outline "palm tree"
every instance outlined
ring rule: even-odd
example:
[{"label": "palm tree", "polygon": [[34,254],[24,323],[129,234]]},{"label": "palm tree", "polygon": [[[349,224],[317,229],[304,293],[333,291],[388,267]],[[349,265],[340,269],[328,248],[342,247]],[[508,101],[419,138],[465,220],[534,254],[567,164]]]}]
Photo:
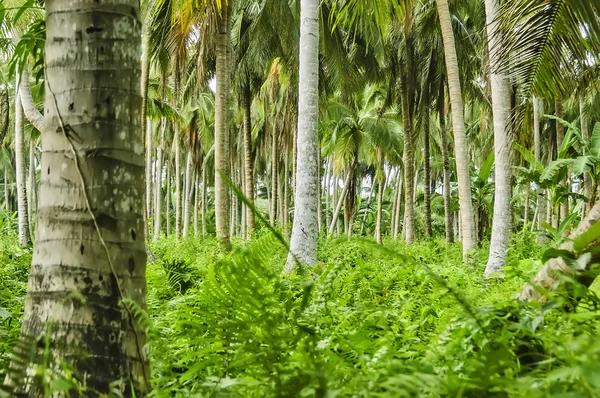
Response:
[{"label": "palm tree", "polygon": [[298,119],[297,151],[296,184],[303,189],[297,189],[294,203],[295,211],[290,244],[290,252],[287,260],[286,271],[291,272],[298,261],[304,265],[313,266],[317,260],[317,249],[318,229],[317,216],[319,195],[318,162],[318,121],[319,89],[319,2],[315,0],[300,0],[300,39],[299,72]]},{"label": "palm tree", "polygon": [[459,69],[449,7],[447,0],[437,0],[437,7],[444,45],[445,58],[452,115],[458,185],[461,223],[461,233],[463,248],[463,257],[467,259],[467,254],[476,247],[476,243],[473,209],[471,198],[470,185],[464,116],[464,110],[459,73]]},{"label": "palm tree", "polygon": [[508,76],[500,71],[501,65],[499,49],[502,39],[498,18],[499,14],[499,0],[485,0],[488,44],[490,63],[490,76],[494,125],[494,142],[495,164],[494,172],[495,189],[493,218],[489,257],[484,273],[485,278],[498,272],[505,266],[508,253],[509,238],[513,216],[511,205],[512,188],[511,183],[512,172],[511,161],[512,130],[511,125],[511,84]]},{"label": "palm tree", "polygon": [[17,195],[18,225],[18,231],[19,241],[22,246],[28,245],[31,241],[28,217],[28,209],[25,172],[26,174],[24,147],[24,130],[23,109],[21,103],[21,97],[19,94],[19,89],[21,81],[21,73],[17,72],[15,88],[15,154],[15,168]]},{"label": "palm tree", "polygon": [[[145,333],[132,316],[129,302],[140,308],[145,309],[145,272],[146,258],[144,228],[144,157],[141,133],[140,58],[140,22],[132,15],[139,15],[139,1],[128,0],[108,3],[67,3],[55,0],[47,0],[47,35],[45,54],[46,70],[45,115],[42,147],[40,197],[35,246],[21,334],[24,338],[42,342],[48,332],[52,345],[52,359],[56,364],[48,365],[44,345],[34,345],[33,362],[47,364],[47,369],[57,369],[65,361],[73,371],[72,375],[89,389],[105,395],[113,392],[113,380],[123,380],[116,387],[121,394],[143,395],[148,389],[148,364],[143,352]],[[12,384],[20,383],[15,395],[42,396],[45,390],[28,365],[15,360],[11,365]],[[100,63],[89,53],[106,55]],[[104,102],[101,107],[89,106],[100,99]],[[16,358],[29,354],[17,351]],[[81,84],[86,84],[87,90],[78,90]],[[87,115],[83,123],[80,116],[84,111]],[[77,28],[88,26],[84,34]],[[85,156],[90,150],[97,156]],[[54,326],[46,329],[47,321]],[[121,46],[111,45],[118,40]],[[16,350],[24,350],[22,344]]]}]

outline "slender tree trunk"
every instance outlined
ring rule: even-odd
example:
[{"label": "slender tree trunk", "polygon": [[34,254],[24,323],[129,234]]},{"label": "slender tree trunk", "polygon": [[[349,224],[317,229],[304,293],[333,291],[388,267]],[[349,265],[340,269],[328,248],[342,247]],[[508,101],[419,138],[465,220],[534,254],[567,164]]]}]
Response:
[{"label": "slender tree trunk", "polygon": [[404,149],[403,156],[404,172],[405,200],[404,227],[405,231],[404,240],[408,243],[412,243],[415,238],[415,224],[414,203],[414,150],[412,122],[410,115],[406,83],[403,83],[402,94],[402,116],[404,123]]},{"label": "slender tree trunk", "polygon": [[[318,233],[322,232],[323,225],[322,202],[323,204],[322,197],[322,191],[323,179],[321,175],[321,169],[322,163],[320,153],[318,150],[317,174],[318,172],[318,190],[317,215],[317,219]],[[294,179],[294,177],[291,178]]]},{"label": "slender tree trunk", "polygon": [[295,183],[302,189],[296,189],[294,202],[295,212],[290,245],[290,253],[288,257],[286,268],[288,272],[292,270],[295,263],[294,256],[304,265],[313,266],[317,260],[317,251],[318,229],[317,221],[318,197],[318,161],[319,143],[318,139],[319,99],[319,0],[300,0],[300,34],[298,116],[297,138],[295,147],[297,160],[296,164]]},{"label": "slender tree trunk", "polygon": [[[290,157],[286,156],[284,162],[284,171],[283,175],[284,177],[283,198],[284,196],[283,203],[283,217],[282,217],[284,228],[287,236],[289,229],[289,217],[290,195],[289,189],[290,181],[290,174],[289,170],[290,166],[289,162],[289,158]],[[317,199],[318,197],[318,189],[317,191]],[[317,235],[318,233],[318,227],[317,229]]]},{"label": "slender tree trunk", "polygon": [[[237,219],[238,221],[237,213],[238,209],[237,202],[237,198],[234,194],[232,190],[230,190],[230,202],[231,206],[230,211],[230,222],[229,229],[230,236],[236,236],[237,226]],[[230,158],[229,167],[230,173],[230,177],[232,182],[237,185],[237,173],[234,162],[234,158]]]},{"label": "slender tree trunk", "polygon": [[43,131],[43,124],[44,118],[37,108],[33,99],[29,82],[29,70],[27,65],[25,65],[21,77],[20,85],[18,90],[24,115],[39,132]]},{"label": "slender tree trunk", "polygon": [[425,231],[428,238],[433,237],[431,214],[431,178],[430,155],[430,126],[429,105],[427,105],[426,113],[424,116],[424,151],[423,155],[424,173],[424,183],[423,181],[424,189],[424,205],[425,227]]},{"label": "slender tree trunk", "polygon": [[511,182],[512,176],[511,151],[512,139],[511,116],[511,84],[507,75],[500,74],[501,61],[499,55],[502,38],[500,34],[497,18],[499,11],[499,0],[485,0],[488,45],[490,57],[491,74],[490,79],[491,83],[494,133],[495,164],[494,170],[495,180],[494,208],[492,220],[492,229],[489,257],[483,276],[487,277],[502,270],[506,264],[513,213],[511,204],[512,190]]},{"label": "slender tree trunk", "polygon": [[438,113],[440,124],[440,133],[442,150],[443,164],[443,191],[444,203],[445,229],[446,243],[451,245],[454,241],[454,214],[452,210],[451,197],[450,174],[450,169],[449,146],[447,140],[447,136],[445,124],[444,102],[444,85],[441,83],[440,92],[441,90],[440,96]]},{"label": "slender tree trunk", "polygon": [[326,210],[325,219],[326,223],[324,224],[326,229],[331,223],[331,215],[332,211],[331,206],[332,208],[331,201],[331,189],[333,170],[333,165],[331,160],[328,160],[327,164],[327,171],[325,181],[326,181],[325,192],[325,212]]},{"label": "slender tree trunk", "polygon": [[183,237],[187,237],[189,232],[190,216],[190,209],[193,177],[192,176],[192,155],[191,150],[188,150],[187,154],[185,176],[185,195],[183,207],[184,211],[183,218]]},{"label": "slender tree trunk", "polygon": [[29,159],[28,182],[27,190],[28,214],[28,222],[30,230],[30,236],[34,236],[34,226],[35,222],[33,218],[34,214],[33,215],[35,199],[35,146],[32,140],[30,138],[29,149]]},{"label": "slender tree trunk", "polygon": [[361,226],[360,234],[361,236],[364,234],[364,230],[365,226],[368,216],[368,211],[371,205],[374,194],[374,190],[376,182],[375,178],[373,178],[373,180],[371,188],[369,192],[369,195],[367,199],[366,205],[364,208],[364,212],[362,221]]},{"label": "slender tree trunk", "polygon": [[[534,131],[534,154],[535,158],[540,164],[542,163],[541,150],[541,127],[540,123],[541,109],[540,110],[541,105],[540,100],[534,96],[532,100],[533,102],[533,109]],[[543,204],[543,198],[542,191],[540,187],[536,187],[536,204],[538,217],[532,221],[536,225],[537,229],[541,229],[542,219],[543,214],[541,211]]]},{"label": "slender tree trunk", "polygon": [[[565,136],[565,130],[564,125],[560,122],[556,121],[557,143],[557,154],[563,144]],[[568,216],[569,212],[569,198],[567,197],[561,202],[560,209],[560,214],[557,221],[559,225],[561,221]],[[556,107],[555,112],[556,116],[560,118],[564,118],[562,106],[562,102],[560,99],[556,99],[555,104]],[[560,182],[560,185],[567,189],[570,187],[566,178]]]},{"label": "slender tree trunk", "polygon": [[172,232],[171,229],[171,197],[172,193],[171,188],[172,190],[171,183],[171,161],[172,149],[167,157],[166,168],[166,196],[165,194],[166,200],[165,208],[166,226],[166,237],[170,236]]},{"label": "slender tree trunk", "polygon": [[202,231],[202,235],[204,239],[207,235],[207,222],[206,218],[207,206],[207,168],[205,164],[202,171],[202,204],[201,211]]},{"label": "slender tree trunk", "polygon": [[400,219],[402,214],[401,210],[402,206],[402,199],[403,195],[402,191],[403,183],[403,170],[401,169],[399,173],[396,192],[397,192],[396,197],[396,201],[397,203],[395,213],[395,220],[393,228],[393,238],[396,239],[400,232]]},{"label": "slender tree trunk", "polygon": [[[146,258],[144,224],[144,155],[141,130],[140,65],[140,39],[139,2],[132,0],[105,2],[45,0],[46,24],[45,59],[46,63],[44,129],[42,136],[41,176],[36,236],[21,335],[31,343],[23,353],[23,345],[16,347],[14,358],[31,357],[34,363],[56,371],[68,367],[72,378],[94,395],[145,396],[148,392],[148,363],[143,351],[146,341],[144,329],[135,320],[124,300],[129,300],[142,310],[146,308]],[[11,365],[11,374],[21,374],[18,389],[11,396],[43,397],[46,392],[32,365],[15,360]],[[49,356],[44,343],[46,336],[51,342]],[[102,156],[88,156],[87,153],[102,153]],[[92,106],[101,99],[102,106]]]},{"label": "slender tree trunk", "polygon": [[467,260],[467,254],[477,246],[474,223],[473,207],[471,199],[468,151],[466,140],[463,103],[458,63],[449,7],[447,0],[437,0],[437,5],[444,45],[445,57],[451,106],[455,148],[456,165],[458,181],[459,199],[461,220],[463,252],[463,258]]},{"label": "slender tree trunk", "polygon": [[527,225],[529,221],[529,199],[530,189],[529,185],[526,185],[525,190],[524,208],[523,221],[523,227],[524,229]]},{"label": "slender tree trunk", "polygon": [[166,120],[163,119],[161,127],[160,138],[160,142],[157,148],[157,157],[155,167],[156,172],[155,175],[154,210],[154,241],[158,241],[161,236],[161,207],[162,185],[163,152],[163,149],[165,145],[165,140]]},{"label": "slender tree trunk", "polygon": [[146,214],[146,220],[149,220],[151,218],[152,200],[152,139],[152,125],[149,120],[147,122],[146,129],[145,133],[146,133],[146,173],[146,197],[145,195],[146,203],[146,208],[145,206]]},{"label": "slender tree trunk", "polygon": [[182,208],[181,179],[181,167],[180,140],[179,127],[174,125],[174,151],[175,175],[174,174],[175,185],[175,238],[178,239],[182,230],[182,224],[181,220],[182,212]]},{"label": "slender tree trunk", "polygon": [[196,239],[199,235],[198,213],[199,201],[199,178],[198,174],[200,173],[195,173],[194,190],[194,199],[193,220],[194,236]]},{"label": "slender tree trunk", "polygon": [[342,191],[338,199],[337,198],[337,203],[335,209],[333,213],[332,222],[328,230],[328,235],[332,235],[338,223],[339,216],[342,207],[351,182],[352,174],[350,168],[347,172],[347,174]]},{"label": "slender tree trunk", "polygon": [[[248,201],[252,204],[254,204],[254,163],[252,145],[251,107],[251,97],[250,86],[244,87],[242,102],[244,113],[243,130],[244,128],[244,147],[245,155],[244,159],[245,185],[245,195]],[[246,214],[246,234],[249,241],[252,237],[255,230],[255,219],[253,211],[247,207],[245,212]]]},{"label": "slender tree trunk", "polygon": [[[26,188],[26,179],[25,174],[26,172],[24,151],[23,110],[21,104],[21,99],[19,95],[15,95],[15,169],[17,197],[18,221],[18,229],[19,241],[22,246],[26,246],[31,241],[29,229],[28,216],[28,208]],[[19,77],[21,75],[17,72],[16,86],[19,87],[20,81]]]},{"label": "slender tree trunk", "polygon": [[215,175],[215,214],[217,239],[226,248],[230,248],[230,242],[228,220],[229,190],[222,176],[227,175],[228,147],[228,117],[230,82],[230,72],[228,60],[229,44],[229,11],[232,1],[227,4],[221,8],[221,14],[218,18],[218,30],[216,42],[216,86],[215,109],[215,149],[214,153]]},{"label": "slender tree trunk", "polygon": [[4,206],[5,204],[5,210],[10,211],[10,197],[9,193],[8,174],[8,169],[5,168],[4,173],[4,191],[5,201]]},{"label": "slender tree trunk", "polygon": [[[586,105],[583,97],[581,97],[579,102],[580,116],[580,120],[581,134],[583,139],[586,143],[590,142],[589,128],[588,123],[588,116],[585,107]],[[595,193],[592,188],[592,181],[589,173],[584,173],[584,195],[588,198],[588,202],[585,207],[585,213],[594,206],[595,202]]]},{"label": "slender tree trunk", "polygon": [[270,222],[271,226],[276,226],[277,216],[278,192],[279,191],[278,182],[278,149],[276,127],[274,123],[272,130],[271,143],[271,202]]},{"label": "slender tree trunk", "polygon": [[378,244],[382,244],[382,230],[383,208],[383,204],[385,184],[385,175],[379,179],[378,196],[378,202],[376,224],[375,233],[375,237]]}]

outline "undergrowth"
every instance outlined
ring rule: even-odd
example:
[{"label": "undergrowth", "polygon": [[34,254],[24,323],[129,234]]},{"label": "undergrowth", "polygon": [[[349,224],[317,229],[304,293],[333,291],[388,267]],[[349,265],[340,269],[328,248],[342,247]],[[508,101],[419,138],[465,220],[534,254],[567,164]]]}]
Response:
[{"label": "undergrowth", "polygon": [[[460,245],[448,246],[440,239],[408,246],[390,239],[381,247],[367,240],[321,240],[318,266],[288,277],[281,275],[287,252],[271,234],[264,234],[251,243],[236,241],[232,253],[223,253],[214,240],[164,240],[151,245],[148,269],[148,315],[138,313],[147,327],[153,378],[152,397],[197,397],[220,396],[255,397],[341,397],[598,397],[600,389],[600,341],[597,337],[599,322],[595,292],[589,291],[578,311],[567,313],[557,301],[541,305],[526,305],[515,300],[515,296],[540,266],[541,251],[535,234],[525,231],[514,236],[505,273],[499,278],[482,282],[486,248],[481,248],[470,263],[463,265]],[[0,255],[4,263],[0,293],[0,317],[1,325],[0,358],[3,369],[7,364],[7,355],[18,333],[30,254],[19,249],[13,236],[3,238]]]}]

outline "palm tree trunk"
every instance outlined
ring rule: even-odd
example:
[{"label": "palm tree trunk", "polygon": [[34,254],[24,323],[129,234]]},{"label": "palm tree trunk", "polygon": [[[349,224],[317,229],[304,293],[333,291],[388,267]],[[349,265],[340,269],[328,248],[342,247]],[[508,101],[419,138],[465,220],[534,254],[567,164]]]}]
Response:
[{"label": "palm tree trunk", "polygon": [[146,176],[146,206],[145,210],[146,210],[145,216],[147,221],[151,218],[152,200],[151,201],[152,195],[152,125],[148,119],[145,132],[146,134],[146,170],[145,168]]},{"label": "palm tree trunk", "polygon": [[8,174],[8,169],[5,168],[4,173],[4,198],[5,202],[4,204],[5,210],[9,211],[10,209],[10,197],[9,193]]},{"label": "palm tree trunk", "polygon": [[404,170],[400,169],[398,177],[396,193],[396,206],[394,218],[395,219],[393,227],[393,238],[396,240],[400,232],[400,220],[402,213],[401,209],[402,207],[402,200],[403,194],[402,190],[403,184],[403,171]]},{"label": "palm tree trunk", "polygon": [[337,198],[337,203],[333,215],[331,225],[329,226],[328,233],[330,235],[332,235],[338,223],[339,216],[342,207],[351,182],[352,174],[350,169],[348,169],[347,174],[342,191],[338,199]]},{"label": "palm tree trunk", "polygon": [[215,143],[214,147],[215,181],[215,215],[217,239],[227,250],[230,246],[230,242],[228,220],[229,190],[223,178],[227,175],[228,147],[228,118],[230,82],[230,73],[228,60],[229,44],[229,13],[230,3],[221,8],[221,14],[218,18],[218,30],[216,42],[216,82],[215,113]]},{"label": "palm tree trunk", "polygon": [[379,179],[378,186],[379,184],[378,191],[378,199],[377,213],[375,233],[375,237],[378,244],[382,244],[382,229],[383,207],[383,203],[385,183],[385,174],[383,177]]},{"label": "palm tree trunk", "polygon": [[[556,120],[557,144],[557,154],[560,149],[563,143],[565,136],[565,130],[564,125],[560,122]],[[563,219],[567,217],[569,213],[569,200],[567,196],[561,203],[559,216],[557,221],[558,225]],[[564,118],[562,105],[562,101],[560,99],[556,99],[555,104],[555,115],[560,118]],[[562,187],[568,188],[568,183],[566,178],[559,183]]]},{"label": "palm tree trunk", "polygon": [[[244,151],[245,155],[244,159],[245,187],[245,195],[248,201],[252,204],[254,204],[254,163],[252,145],[251,107],[251,94],[250,87],[246,86],[243,91],[242,105],[244,112],[243,128],[244,130]],[[246,207],[246,234],[248,239],[251,239],[255,230],[255,219],[253,211],[248,207]]]},{"label": "palm tree trunk", "polygon": [[207,222],[206,218],[207,206],[207,166],[203,164],[202,177],[202,200],[201,213],[202,231],[202,235],[204,239],[207,234]]},{"label": "palm tree trunk", "polygon": [[[539,99],[534,96],[532,100],[533,104],[534,135],[534,155],[536,160],[541,164],[542,160],[541,155],[541,128],[540,121],[541,111],[540,106],[541,104]],[[537,229],[541,229],[542,219],[543,214],[541,211],[543,204],[543,197],[541,188],[536,187],[536,206],[538,210],[537,212],[538,216],[533,220],[533,224],[537,226]]]},{"label": "palm tree trunk", "polygon": [[[588,117],[585,107],[586,105],[583,97],[581,97],[579,102],[580,116],[580,120],[581,134],[584,142],[589,142],[590,138],[589,134]],[[585,213],[594,206],[595,202],[595,193],[592,188],[592,181],[589,173],[584,173],[584,195],[588,198],[588,202],[585,207]]]},{"label": "palm tree trunk", "polygon": [[179,127],[174,125],[174,135],[175,169],[175,173],[174,177],[175,181],[175,238],[178,239],[182,230],[182,224],[181,220],[182,212],[182,207],[181,178],[181,167],[180,140]]},{"label": "palm tree trunk", "polygon": [[[15,95],[15,168],[17,195],[18,223],[18,231],[19,241],[22,246],[25,246],[31,242],[28,219],[28,209],[25,172],[26,172],[24,150],[23,112],[20,95]],[[19,77],[21,73],[17,72],[16,86],[19,87],[20,81]]]},{"label": "palm tree trunk", "polygon": [[30,236],[34,236],[34,226],[35,222],[33,218],[34,203],[35,193],[35,146],[31,138],[30,140],[29,147],[29,163],[28,178],[27,195],[28,209],[28,222],[30,230]]},{"label": "palm tree trunk", "polygon": [[271,226],[275,226],[277,219],[278,186],[278,155],[276,126],[273,124],[271,132],[271,182],[270,215],[270,222]]},{"label": "palm tree trunk", "polygon": [[194,199],[193,216],[193,220],[194,236],[196,239],[199,235],[198,215],[199,197],[199,178],[198,174],[200,173],[195,173],[194,188]]},{"label": "palm tree trunk", "polygon": [[444,106],[445,102],[444,84],[440,84],[440,89],[439,106],[438,113],[440,125],[440,132],[443,162],[443,188],[444,206],[446,244],[452,244],[454,241],[454,214],[452,210],[451,197],[450,174],[450,169],[449,146],[447,140],[447,135],[446,131]]},{"label": "palm tree trunk", "polygon": [[461,220],[463,252],[463,258],[467,260],[467,254],[477,246],[474,223],[473,208],[471,199],[468,152],[466,138],[463,101],[462,97],[458,63],[449,7],[447,0],[437,0],[437,6],[441,27],[443,40],[452,114],[457,175],[458,179],[459,200]]},{"label": "palm tree trunk", "polygon": [[[322,231],[323,224],[322,205],[322,190],[323,180],[321,174],[322,160],[321,162],[320,150],[316,153],[318,154],[317,169],[318,191],[317,195],[318,199],[317,206],[317,224],[318,234]],[[292,181],[294,178],[292,175]]]},{"label": "palm tree trunk", "polygon": [[166,195],[165,193],[166,201],[165,207],[166,229],[166,235],[167,237],[171,235],[171,193],[172,195],[171,188],[171,161],[172,151],[169,151],[166,164]]},{"label": "palm tree trunk", "polygon": [[187,154],[185,174],[185,194],[183,206],[183,236],[184,238],[188,236],[190,220],[190,210],[192,187],[192,155],[191,150],[188,150]]},{"label": "palm tree trunk", "polygon": [[[44,122],[41,162],[40,198],[35,243],[21,335],[34,343],[23,352],[23,346],[17,346],[14,358],[31,357],[34,364],[53,369],[70,368],[70,377],[96,395],[125,395],[145,396],[148,392],[148,362],[142,351],[146,341],[144,330],[132,316],[129,305],[122,305],[123,300],[129,300],[142,310],[146,309],[146,258],[144,218],[144,157],[141,126],[140,69],[140,45],[139,0],[102,2],[46,0],[46,33],[45,48],[46,78]],[[33,365],[14,360],[10,371],[23,375],[18,387],[11,395],[17,396],[40,397],[45,395],[45,385],[39,382]],[[50,364],[46,346],[35,341],[52,341]],[[87,151],[101,151],[103,156],[86,156]],[[97,103],[100,98],[103,106],[87,106]],[[100,60],[90,54],[101,54]]]},{"label": "palm tree trunk", "polygon": [[332,164],[331,160],[328,160],[327,163],[325,181],[325,191],[324,189],[325,197],[325,229],[329,226],[331,222],[330,209],[331,196],[332,168]]},{"label": "palm tree trunk", "polygon": [[404,197],[405,201],[404,226],[405,233],[404,240],[409,244],[413,242],[415,238],[415,234],[414,193],[414,150],[412,122],[410,115],[408,95],[406,86],[406,82],[404,82],[401,89],[402,93],[401,107],[402,109],[402,118],[404,122],[404,151],[403,155],[404,173],[404,184],[405,188]]},{"label": "palm tree trunk", "polygon": [[20,85],[18,90],[24,115],[39,132],[43,131],[43,116],[36,106],[32,96],[29,81],[29,70],[27,65],[25,65],[22,72],[21,77]]},{"label": "palm tree trunk", "polygon": [[493,114],[495,165],[494,169],[495,181],[494,208],[492,220],[492,229],[489,257],[483,276],[487,277],[502,270],[506,264],[513,213],[511,205],[512,190],[511,183],[512,176],[511,153],[512,139],[511,116],[511,84],[508,76],[499,73],[501,63],[498,52],[501,45],[501,38],[498,23],[496,19],[499,12],[499,0],[485,0],[488,44],[490,57],[492,101]]},{"label": "palm tree trunk", "polygon": [[157,150],[157,155],[155,167],[155,187],[154,198],[154,241],[156,242],[160,239],[161,231],[161,207],[162,185],[163,152],[163,150],[165,143],[166,120],[163,119],[161,128],[160,141]]},{"label": "palm tree trunk", "polygon": [[290,254],[287,261],[287,271],[293,269],[294,263],[294,255],[304,265],[313,266],[317,260],[318,224],[317,226],[318,196],[318,162],[319,144],[318,140],[319,100],[319,0],[300,0],[300,41],[298,115],[297,140],[295,145],[296,159],[296,170],[294,184],[303,188],[295,190],[295,199],[294,204],[295,212],[290,245]]},{"label": "palm tree trunk", "polygon": [[430,133],[429,129],[430,125],[429,106],[428,104],[424,118],[424,151],[423,155],[424,159],[423,161],[424,165],[424,183],[423,181],[424,189],[424,205],[425,227],[425,231],[428,238],[433,237],[431,214],[431,178],[430,155]]},{"label": "palm tree trunk", "polygon": [[372,201],[374,195],[373,195],[376,182],[377,181],[373,178],[371,189],[370,189],[368,198],[367,199],[366,205],[364,208],[364,212],[362,220],[360,233],[361,237],[364,233],[364,230],[365,226],[368,216],[368,211],[371,205]]}]

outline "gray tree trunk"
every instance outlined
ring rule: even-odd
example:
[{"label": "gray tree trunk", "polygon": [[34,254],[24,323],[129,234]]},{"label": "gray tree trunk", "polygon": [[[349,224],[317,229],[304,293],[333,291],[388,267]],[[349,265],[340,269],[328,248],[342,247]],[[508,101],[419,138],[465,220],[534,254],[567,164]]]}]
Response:
[{"label": "gray tree trunk", "polygon": [[[570,199],[566,198],[561,202],[560,206],[557,219],[557,225],[559,225],[563,219],[567,217],[569,213],[569,200]],[[560,122],[556,121],[557,143],[557,154],[560,149],[563,143],[565,136],[565,130],[564,125]],[[561,99],[556,99],[555,104],[555,115],[560,118],[564,118],[562,103]],[[568,190],[569,186],[567,179],[563,179],[559,184]]]},{"label": "gray tree trunk", "polygon": [[29,80],[29,70],[26,64],[21,75],[21,79],[19,89],[19,94],[23,110],[25,116],[36,129],[41,132],[43,129],[43,122],[44,118],[41,112],[37,108],[33,99],[30,87]]},{"label": "gray tree trunk", "polygon": [[270,210],[270,223],[273,228],[276,224],[277,218],[277,213],[278,193],[279,189],[278,178],[278,143],[275,123],[272,127],[271,140],[271,187]]},{"label": "gray tree trunk", "polygon": [[331,224],[328,229],[328,234],[331,235],[333,234],[334,230],[338,224],[339,215],[344,202],[346,196],[350,186],[352,175],[350,168],[347,172],[347,174],[342,191],[337,200],[337,203],[333,215]]},{"label": "gray tree trunk", "polygon": [[398,176],[396,200],[397,203],[396,206],[393,229],[393,238],[396,239],[400,233],[400,221],[402,214],[401,209],[403,193],[402,194],[403,180],[403,170],[401,169]]},{"label": "gray tree trunk", "polygon": [[450,100],[452,111],[452,117],[458,185],[461,222],[461,235],[463,247],[463,258],[467,260],[467,254],[477,246],[472,202],[471,197],[469,169],[468,164],[469,162],[465,128],[463,99],[462,98],[460,76],[450,12],[447,0],[437,0],[437,6],[443,39]]},{"label": "gray tree trunk", "polygon": [[205,238],[207,234],[207,222],[206,218],[207,206],[207,168],[204,164],[202,172],[202,201],[201,212],[202,234],[203,238]]},{"label": "gray tree trunk", "polygon": [[379,180],[378,187],[378,195],[377,199],[378,203],[376,220],[375,237],[378,244],[382,244],[382,237],[383,233],[382,229],[383,209],[383,204],[385,184],[385,175]]},{"label": "gray tree trunk", "polygon": [[[41,176],[36,236],[21,335],[34,343],[23,352],[19,345],[15,357],[28,356],[31,349],[33,362],[47,366],[51,371],[62,373],[64,361],[80,385],[97,395],[145,396],[148,391],[148,362],[143,352],[146,341],[144,329],[137,323],[123,300],[130,300],[142,309],[146,308],[146,257],[144,223],[144,153],[141,133],[140,58],[140,39],[139,2],[135,0],[118,0],[106,2],[46,0],[46,26],[45,59],[46,65],[44,127],[42,134]],[[43,397],[45,392],[31,365],[16,360],[10,365],[12,374],[21,374],[14,396]],[[47,335],[50,340],[50,363],[46,362],[48,357],[43,342]]]},{"label": "gray tree trunk", "polygon": [[161,127],[160,137],[160,141],[157,147],[157,154],[155,168],[154,214],[154,241],[158,241],[161,236],[161,208],[162,186],[163,151],[165,144],[165,140],[166,120],[163,119]]},{"label": "gray tree trunk", "polygon": [[431,209],[431,177],[430,154],[430,126],[429,105],[428,103],[424,120],[424,144],[423,161],[424,173],[423,177],[424,181],[423,183],[424,189],[424,205],[425,227],[425,231],[428,238],[432,238],[433,234],[432,228]]},{"label": "gray tree trunk", "polygon": [[193,220],[194,236],[196,239],[199,235],[198,213],[199,201],[199,178],[198,174],[200,173],[195,173],[194,188],[194,197]]},{"label": "gray tree trunk", "polygon": [[301,13],[300,22],[298,120],[296,153],[297,161],[295,183],[301,188],[295,190],[295,212],[289,251],[286,268],[289,273],[295,265],[294,255],[302,265],[313,266],[317,260],[318,221],[317,214],[319,195],[318,162],[319,144],[318,140],[319,98],[319,0],[300,0]]},{"label": "gray tree trunk", "polygon": [[146,185],[145,189],[146,195],[146,204],[145,208],[146,212],[146,219],[149,220],[152,216],[152,152],[152,124],[148,119],[145,134],[146,132],[146,164],[145,162],[146,170]]},{"label": "gray tree trunk", "polygon": [[166,182],[165,207],[166,229],[166,235],[167,237],[171,235],[171,197],[172,193],[171,188],[171,162],[172,150],[170,150],[167,157],[166,166]]},{"label": "gray tree trunk", "polygon": [[508,76],[500,73],[501,62],[499,54],[502,38],[500,34],[497,18],[499,11],[499,0],[485,0],[488,45],[490,57],[491,74],[490,79],[491,83],[494,138],[495,165],[494,169],[495,181],[494,208],[492,222],[492,229],[489,256],[484,273],[485,278],[500,271],[506,264],[513,214],[511,205],[512,189],[511,183],[512,175],[511,153],[512,139],[511,116],[511,84]]},{"label": "gray tree trunk", "polygon": [[449,146],[447,140],[447,136],[444,109],[445,99],[444,87],[442,84],[440,90],[441,101],[440,99],[438,113],[440,124],[440,133],[442,150],[443,164],[443,193],[444,201],[445,231],[446,243],[451,245],[454,241],[454,214],[452,210],[451,198],[450,169]]},{"label": "gray tree trunk", "polygon": [[[585,107],[586,105],[583,97],[582,96],[579,103],[580,115],[580,124],[582,137],[585,142],[589,142],[590,138],[589,131],[589,127],[588,116]],[[590,177],[589,173],[584,173],[584,195],[588,198],[588,202],[585,207],[585,213],[587,213],[595,203],[595,192],[593,192],[592,181]]]},{"label": "gray tree trunk", "polygon": [[34,236],[34,227],[35,221],[33,218],[34,214],[35,194],[35,146],[32,140],[30,138],[29,147],[29,159],[28,178],[27,191],[28,213],[28,222],[30,230],[30,236]]},{"label": "gray tree trunk", "polygon": [[10,209],[10,197],[9,192],[8,175],[8,171],[5,167],[4,176],[4,204],[5,210],[9,211]]},{"label": "gray tree trunk", "polygon": [[181,164],[180,141],[179,127],[174,125],[174,148],[175,156],[174,154],[175,169],[175,173],[174,177],[175,181],[175,238],[178,239],[182,230],[182,224],[181,220],[182,212],[182,208],[183,200],[182,202],[181,181]]},{"label": "gray tree trunk", "polygon": [[[254,162],[252,146],[251,106],[251,94],[250,87],[246,86],[243,93],[242,103],[244,114],[243,124],[244,138],[244,167],[245,189],[245,195],[248,201],[252,204],[254,204]],[[248,239],[251,239],[255,230],[255,219],[253,211],[248,207],[246,207],[246,235]]]},{"label": "gray tree trunk", "polygon": [[[533,109],[534,131],[534,155],[536,160],[541,163],[542,162],[541,153],[541,127],[540,123],[541,109],[541,104],[539,99],[534,96],[532,100],[533,102]],[[536,196],[537,218],[533,220],[534,223],[537,227],[537,229],[541,229],[543,213],[541,211],[543,201],[543,197],[541,188],[537,186],[536,192]]]},{"label": "gray tree trunk", "polygon": [[183,238],[187,237],[189,232],[190,218],[190,206],[192,187],[192,155],[191,150],[188,150],[186,159],[185,180],[185,192],[183,204]]},{"label": "gray tree trunk", "polygon": [[[28,219],[28,208],[26,188],[26,178],[25,174],[26,170],[25,164],[24,145],[24,131],[23,110],[21,104],[21,99],[20,95],[15,95],[15,170],[17,198],[18,224],[18,231],[19,241],[22,246],[25,246],[31,242]],[[17,72],[16,87],[20,86],[20,73]]]},{"label": "gray tree trunk", "polygon": [[229,45],[229,11],[232,2],[222,7],[220,16],[217,21],[218,25],[218,31],[216,41],[216,86],[215,109],[215,143],[214,147],[215,181],[215,209],[216,233],[218,241],[226,248],[230,248],[230,241],[228,221],[229,195],[229,190],[223,176],[227,176],[228,162],[228,117],[230,82],[228,57]]}]

